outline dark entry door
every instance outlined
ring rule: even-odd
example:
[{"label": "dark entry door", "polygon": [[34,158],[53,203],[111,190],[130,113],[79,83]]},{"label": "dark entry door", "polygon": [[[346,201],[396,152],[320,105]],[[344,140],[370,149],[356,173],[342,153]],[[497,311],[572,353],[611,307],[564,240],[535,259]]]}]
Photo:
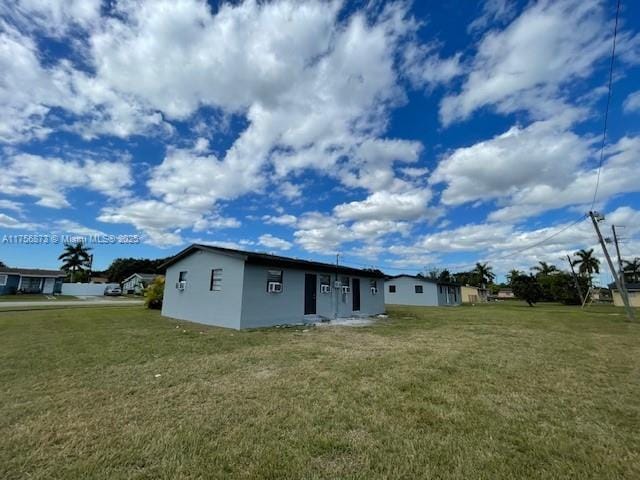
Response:
[{"label": "dark entry door", "polygon": [[360,298],[361,300],[360,293],[360,279],[356,278],[354,278],[352,282],[353,290],[353,311],[360,311]]},{"label": "dark entry door", "polygon": [[305,274],[305,286],[304,309],[304,315],[312,314],[316,314],[316,303],[317,281],[317,276],[314,274]]}]

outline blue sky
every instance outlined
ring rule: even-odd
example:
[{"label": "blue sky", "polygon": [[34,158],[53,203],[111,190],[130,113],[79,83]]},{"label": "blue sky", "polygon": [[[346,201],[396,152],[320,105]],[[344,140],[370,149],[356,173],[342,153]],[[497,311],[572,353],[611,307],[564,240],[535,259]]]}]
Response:
[{"label": "blue sky", "polygon": [[[597,247],[589,222],[580,222],[539,246],[520,252],[575,221],[591,207],[596,181],[616,2],[591,0],[451,2],[212,2],[177,0],[148,2],[80,0],[38,2],[23,0],[0,6],[0,232],[0,259],[11,266],[56,267],[61,245],[17,245],[7,236],[28,234],[83,235],[140,235],[141,244],[93,245],[96,269],[105,268],[115,256],[166,257],[194,241],[329,261],[339,252],[345,265],[376,266],[392,273],[434,267],[461,270],[476,261],[489,261],[499,273],[530,266],[541,260],[559,263],[561,257],[580,248]],[[617,43],[608,135],[595,208],[606,213],[608,223],[624,226],[623,255],[640,257],[640,4],[622,1]]]}]

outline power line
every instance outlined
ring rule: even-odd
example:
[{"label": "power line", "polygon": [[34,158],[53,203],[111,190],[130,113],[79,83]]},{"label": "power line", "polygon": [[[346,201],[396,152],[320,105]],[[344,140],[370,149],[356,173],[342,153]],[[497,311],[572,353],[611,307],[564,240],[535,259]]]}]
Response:
[{"label": "power line", "polygon": [[618,0],[617,3],[615,21],[612,50],[610,63],[608,85],[608,92],[604,118],[604,123],[600,154],[599,165],[598,167],[596,185],[590,210],[593,210],[597,198],[604,155],[604,149],[606,141],[606,137],[609,111],[612,92],[612,85],[613,69],[615,56],[616,42],[618,26],[619,15],[621,0]]}]

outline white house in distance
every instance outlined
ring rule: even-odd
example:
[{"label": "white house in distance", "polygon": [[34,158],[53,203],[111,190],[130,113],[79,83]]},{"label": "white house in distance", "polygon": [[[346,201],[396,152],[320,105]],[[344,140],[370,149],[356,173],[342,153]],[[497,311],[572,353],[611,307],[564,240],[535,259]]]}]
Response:
[{"label": "white house in distance", "polygon": [[243,251],[213,246],[194,244],[179,253],[162,266],[167,268],[162,311],[163,316],[234,329],[264,327],[346,317],[376,315],[384,312],[384,275],[381,271],[364,270],[261,253]]},{"label": "white house in distance", "polygon": [[405,275],[399,275],[387,278],[385,282],[385,302],[388,304],[418,306],[455,306],[461,304],[461,294],[459,285],[451,283],[446,283],[419,276]]},{"label": "white house in distance", "polygon": [[122,285],[122,291],[125,293],[139,293],[143,291],[149,284],[153,282],[158,275],[154,274],[144,273],[135,273],[123,280]]}]

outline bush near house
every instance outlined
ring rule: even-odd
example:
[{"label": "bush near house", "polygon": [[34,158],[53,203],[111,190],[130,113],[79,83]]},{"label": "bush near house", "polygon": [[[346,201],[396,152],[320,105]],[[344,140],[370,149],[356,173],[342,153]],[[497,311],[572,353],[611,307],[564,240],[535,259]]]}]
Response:
[{"label": "bush near house", "polygon": [[145,293],[146,297],[145,304],[147,308],[154,309],[161,309],[162,307],[164,287],[165,285],[165,276],[158,276],[147,288]]}]

